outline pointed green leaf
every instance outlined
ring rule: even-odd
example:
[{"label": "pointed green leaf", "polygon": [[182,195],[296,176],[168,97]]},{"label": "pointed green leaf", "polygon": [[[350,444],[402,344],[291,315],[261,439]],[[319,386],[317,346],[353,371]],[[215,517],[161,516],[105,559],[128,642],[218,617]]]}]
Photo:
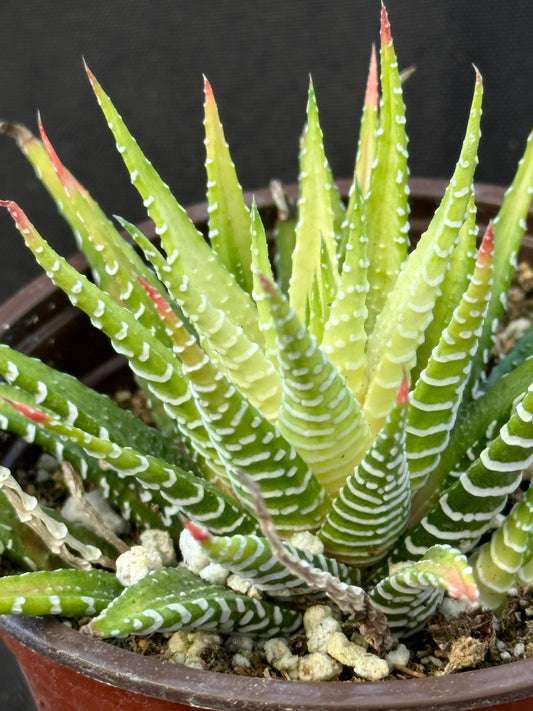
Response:
[{"label": "pointed green leaf", "polygon": [[488,358],[489,353],[493,345],[499,321],[505,309],[507,301],[506,297],[516,266],[516,259],[522,238],[527,227],[526,221],[533,194],[533,130],[528,137],[526,147],[513,180],[507,191],[500,209],[494,221],[495,241],[494,274],[494,287],[487,317],[480,341],[480,348],[474,359],[471,382],[473,386]]},{"label": "pointed green leaf", "polygon": [[100,106],[116,139],[117,147],[129,171],[132,182],[142,197],[148,213],[154,222],[163,247],[174,267],[194,278],[196,285],[213,301],[223,303],[227,314],[240,324],[251,340],[262,343],[258,327],[256,310],[250,296],[239,287],[234,277],[227,270],[188,217],[185,210],[175,199],[169,189],[143,154],[110,100],[89,70],[86,70]]},{"label": "pointed green leaf", "polygon": [[319,482],[332,494],[336,493],[363,455],[369,442],[369,434],[358,403],[323,351],[305,329],[281,292],[273,283],[263,278],[264,289],[269,301],[278,337],[280,366],[282,378],[283,396],[277,427],[312,469]]},{"label": "pointed green leaf", "polygon": [[517,583],[517,574],[523,563],[533,529],[533,487],[530,486],[527,491],[515,505],[503,522],[494,532],[489,540],[474,554],[472,562],[474,574],[480,591],[480,598],[482,606],[489,609],[496,609],[504,603],[511,589]]},{"label": "pointed green leaf", "polygon": [[347,212],[348,228],[348,235],[340,280],[325,326],[322,343],[322,347],[330,360],[345,378],[348,386],[355,396],[359,399],[366,388],[366,358],[365,347],[367,342],[365,323],[367,317],[366,298],[368,291],[368,253],[361,192],[357,184],[353,188],[353,201]]},{"label": "pointed green leaf", "polygon": [[482,90],[481,76],[477,73],[474,95],[462,151],[453,176],[442,200],[428,228],[421,238],[415,250],[410,256],[376,321],[375,329],[369,335],[368,352],[370,383],[364,406],[364,412],[373,432],[379,431],[392,405],[404,371],[409,371],[416,362],[416,350],[424,338],[425,331],[432,319],[433,308],[449,265],[449,259],[458,239],[460,230],[466,218],[474,170],[477,160],[477,147],[479,143]]},{"label": "pointed green leaf", "polygon": [[410,559],[423,555],[428,548],[438,542],[454,544],[463,554],[471,551],[484,533],[490,528],[495,517],[504,507],[509,497],[518,487],[522,479],[522,471],[533,461],[533,385],[530,385],[527,394],[507,423],[501,429],[498,435],[453,485],[442,494],[434,508],[409,530],[394,554],[394,560]]},{"label": "pointed green leaf", "polygon": [[397,405],[391,412],[383,429],[361,462],[350,476],[334,501],[332,508],[319,533],[328,554],[351,565],[370,565],[382,559],[394,544],[407,524],[410,507],[410,493],[409,474],[405,449],[405,432],[408,390],[408,383],[405,379],[398,395]]},{"label": "pointed green leaf", "polygon": [[205,115],[204,119],[206,155],[207,189],[209,220],[209,238],[212,246],[229,272],[234,274],[240,286],[251,294],[252,286],[250,229],[250,216],[244,200],[242,191],[224,134],[213,92],[210,83],[204,77],[205,89]]},{"label": "pointed green leaf", "polygon": [[371,331],[390,291],[394,286],[401,268],[407,257],[409,223],[407,145],[407,137],[405,127],[405,109],[399,71],[390,31],[390,26],[385,8],[381,8],[381,85],[382,93],[375,151],[375,161],[372,167],[369,192],[366,196],[366,211],[369,258],[369,280],[367,332]]},{"label": "pointed green leaf", "polygon": [[100,614],[81,630],[96,637],[125,637],[131,634],[147,635],[157,631],[189,630],[193,629],[214,630],[223,633],[235,633],[271,636],[290,633],[302,625],[300,612],[284,609],[271,603],[242,595],[206,582],[183,567],[154,571],[129,587]]},{"label": "pointed green leaf", "polygon": [[109,604],[123,589],[113,573],[102,570],[84,570],[58,569],[53,571],[35,571],[18,575],[11,575],[0,578],[0,614],[59,615],[66,617],[84,617],[97,614]]},{"label": "pointed green leaf", "polygon": [[[284,598],[301,595],[311,595],[316,592],[306,582],[289,571],[273,552],[270,543],[266,538],[256,535],[212,536],[195,524],[189,523],[187,527],[212,562],[219,564],[232,573],[236,573],[247,580],[259,590],[267,593],[271,596]],[[321,554],[312,554],[285,541],[282,546],[290,553],[320,570],[326,571],[347,583],[351,583],[350,571],[348,567],[333,558],[328,558]]]},{"label": "pointed green leaf", "polygon": [[406,445],[413,493],[418,491],[413,507],[413,520],[417,519],[430,508],[432,499],[439,490],[442,483],[442,474],[437,469],[441,454],[447,446],[470,371],[473,353],[475,353],[490,298],[493,270],[494,234],[490,225],[482,242],[471,281],[420,378],[417,383],[410,399]]},{"label": "pointed green leaf", "polygon": [[309,88],[307,111],[307,124],[300,154],[300,193],[298,203],[298,222],[296,226],[296,243],[292,258],[292,273],[289,290],[291,304],[302,321],[305,319],[305,311],[313,276],[320,273],[320,261],[321,241],[324,240],[332,266],[337,270],[335,226],[335,220],[331,198],[331,191],[334,184],[324,151],[322,132],[320,127],[315,92],[311,81]]}]

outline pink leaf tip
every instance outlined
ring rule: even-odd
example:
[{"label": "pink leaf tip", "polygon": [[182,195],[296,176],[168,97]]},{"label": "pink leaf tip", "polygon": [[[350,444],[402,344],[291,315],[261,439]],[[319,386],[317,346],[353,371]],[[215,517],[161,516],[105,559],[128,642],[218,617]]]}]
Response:
[{"label": "pink leaf tip", "polygon": [[211,539],[211,535],[208,530],[204,527],[197,524],[191,521],[186,521],[184,526],[189,532],[196,541],[201,542],[209,541]]},{"label": "pink leaf tip", "polygon": [[22,234],[26,237],[31,237],[33,232],[33,226],[24,212],[15,202],[10,200],[4,201],[0,201],[0,206],[7,208],[17,227]]},{"label": "pink leaf tip", "polygon": [[378,97],[379,91],[378,76],[376,50],[375,45],[373,45],[372,50],[367,81],[364,105],[371,108],[377,108],[378,104]]},{"label": "pink leaf tip", "polygon": [[45,131],[40,114],[38,116],[38,126],[42,142],[46,150],[51,163],[64,189],[66,195],[70,198],[70,190],[72,187],[84,194],[88,193],[83,187],[72,175],[66,168],[60,160]]},{"label": "pink leaf tip", "polygon": [[37,423],[42,423],[50,421],[51,417],[47,414],[37,408],[31,406],[24,403],[5,398],[5,401],[9,403],[13,408],[26,417]]},{"label": "pink leaf tip", "polygon": [[382,47],[388,46],[392,44],[391,28],[386,7],[382,1],[381,10],[381,24],[380,31],[381,43]]},{"label": "pink leaf tip", "polygon": [[398,390],[396,398],[396,403],[400,406],[407,404],[409,395],[409,378],[406,372],[404,371],[401,383]]},{"label": "pink leaf tip", "polygon": [[484,234],[479,250],[478,259],[480,266],[484,266],[492,260],[494,249],[495,236],[492,223],[489,223]]},{"label": "pink leaf tip", "polygon": [[209,81],[205,75],[204,76],[204,94],[206,103],[212,101],[214,101],[214,95],[212,87]]}]

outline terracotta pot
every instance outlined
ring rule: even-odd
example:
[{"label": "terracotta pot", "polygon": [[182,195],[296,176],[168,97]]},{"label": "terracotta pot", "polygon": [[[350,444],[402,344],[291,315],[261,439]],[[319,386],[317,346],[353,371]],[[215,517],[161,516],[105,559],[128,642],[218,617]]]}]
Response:
[{"label": "terracotta pot", "polygon": [[[96,708],[100,711],[177,711],[187,709],[257,711],[401,711],[463,711],[488,707],[494,711],[531,711],[533,707],[533,658],[478,671],[457,673],[449,676],[375,683],[325,682],[304,682],[251,678],[192,669],[136,654],[88,637],[53,619],[4,616],[0,618],[0,634],[19,662],[39,709],[50,711],[65,709],[80,711]],[[40,277],[0,308],[0,322],[4,341],[27,353],[38,355],[58,367],[76,374],[91,384],[101,385],[124,369],[124,361],[115,355],[108,343],[45,277]],[[423,231],[446,186],[442,181],[416,179],[411,181],[413,235]],[[477,191],[480,224],[485,222],[496,214],[503,195],[503,189],[479,184]],[[28,450],[28,446],[10,435],[3,435],[0,447],[1,462],[7,466],[14,466]],[[275,214],[268,190],[260,190],[254,194],[266,222],[271,224]],[[533,258],[533,216],[532,212],[521,256]],[[199,226],[206,225],[206,205],[197,205],[188,212]],[[84,260],[80,256],[73,258],[77,267],[84,268]],[[345,192],[348,184],[341,181],[341,187]]]}]

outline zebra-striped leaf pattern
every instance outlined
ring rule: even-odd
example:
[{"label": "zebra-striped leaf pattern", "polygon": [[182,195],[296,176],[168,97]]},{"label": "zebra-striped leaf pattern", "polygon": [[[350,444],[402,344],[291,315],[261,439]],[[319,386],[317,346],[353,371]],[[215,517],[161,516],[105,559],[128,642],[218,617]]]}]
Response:
[{"label": "zebra-striped leaf pattern", "polygon": [[78,618],[96,615],[124,590],[113,573],[103,570],[94,569],[88,570],[57,569],[52,571],[37,571],[4,577],[0,578],[0,614],[55,615]]},{"label": "zebra-striped leaf pattern", "polygon": [[278,338],[283,394],[278,423],[278,427],[312,469],[320,482],[331,494],[335,494],[346,477],[346,473],[352,470],[361,459],[369,442],[369,434],[358,403],[335,368],[307,331],[279,289],[264,277],[263,287],[268,297]]},{"label": "zebra-striped leaf pattern", "polygon": [[[494,234],[490,225],[483,239],[471,281],[431,357],[426,368],[422,372],[410,398],[406,443],[412,490],[416,491],[424,485],[434,470],[447,443],[470,371],[472,357],[475,352],[489,300],[492,281],[492,260],[494,245]],[[426,489],[420,492],[420,501],[431,499],[432,492],[439,489],[438,482],[430,481]]]},{"label": "zebra-striped leaf pattern", "polygon": [[333,503],[332,508],[319,533],[328,554],[353,565],[369,565],[382,559],[393,545],[407,524],[410,507],[410,487],[405,444],[405,430],[407,410],[408,381],[405,377],[397,397],[397,404],[390,414],[382,431],[352,475],[347,480]]},{"label": "zebra-striped leaf pattern", "polygon": [[519,571],[525,561],[526,552],[531,543],[533,528],[533,488],[529,487],[522,497],[515,505],[500,527],[495,530],[490,539],[474,554],[472,563],[475,577],[480,593],[481,602],[485,608],[494,609],[500,607],[506,600],[509,589],[516,584]]},{"label": "zebra-striped leaf pattern", "polygon": [[147,635],[157,631],[190,630],[196,629],[267,636],[290,633],[301,625],[301,613],[280,607],[272,603],[238,594],[228,589],[209,584],[182,566],[175,568],[165,568],[151,573],[127,588],[82,630],[97,637],[125,637],[131,634]]},{"label": "zebra-striped leaf pattern", "polygon": [[392,631],[404,636],[414,633],[433,615],[442,601],[445,593],[453,597],[475,605],[478,601],[479,593],[473,575],[472,569],[464,555],[450,546],[436,545],[428,549],[419,561],[402,566],[387,577],[379,581],[369,594],[373,603],[386,614]]},{"label": "zebra-striped leaf pattern", "polygon": [[[286,568],[272,551],[269,541],[265,538],[257,535],[213,536],[191,522],[185,525],[199,542],[211,561],[219,564],[246,579],[258,589],[274,597],[291,597],[301,595],[313,595],[316,591]],[[314,567],[327,572],[346,582],[351,582],[350,569],[335,559],[326,557],[322,554],[312,554],[285,541],[283,545],[289,553],[302,559]]]}]

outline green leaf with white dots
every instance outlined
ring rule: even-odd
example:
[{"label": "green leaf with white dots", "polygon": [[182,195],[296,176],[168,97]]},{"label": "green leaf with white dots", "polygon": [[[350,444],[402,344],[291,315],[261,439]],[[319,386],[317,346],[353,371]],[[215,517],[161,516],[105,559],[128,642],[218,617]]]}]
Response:
[{"label": "green leaf with white dots", "polygon": [[412,559],[424,554],[429,547],[437,543],[448,543],[455,546],[463,553],[471,552],[485,531],[490,529],[495,518],[502,510],[511,494],[516,491],[522,479],[522,471],[533,461],[533,385],[530,385],[526,395],[509,420],[501,429],[497,437],[482,451],[480,455],[452,486],[442,493],[436,505],[415,525],[407,532],[393,556],[394,560]]},{"label": "green leaf with white dots", "polygon": [[99,615],[81,630],[96,637],[125,637],[130,634],[145,635],[158,631],[192,630],[196,629],[226,633],[252,633],[258,636],[272,636],[288,634],[301,626],[301,616],[299,612],[282,608],[272,603],[238,594],[230,590],[206,582],[183,567],[156,570],[130,586]]},{"label": "green leaf with white dots", "polygon": [[369,281],[367,331],[371,332],[388,294],[394,286],[399,273],[407,257],[409,221],[408,191],[407,138],[405,127],[405,109],[398,66],[390,32],[390,26],[385,8],[381,8],[381,84],[382,94],[375,150],[375,158],[370,177],[370,189],[366,197],[366,210],[369,258]]},{"label": "green leaf with white dots", "polygon": [[0,614],[55,615],[78,618],[97,614],[122,592],[123,587],[117,580],[115,575],[107,571],[94,569],[88,570],[57,569],[52,571],[33,571],[16,575],[11,575],[0,578]]},{"label": "green leaf with white dots", "polygon": [[[272,550],[270,543],[266,538],[255,535],[212,536],[195,524],[189,523],[187,527],[212,562],[221,565],[230,572],[235,573],[247,580],[259,590],[265,592],[270,596],[283,598],[316,594],[316,591],[303,580],[287,569]],[[333,558],[329,558],[322,554],[312,554],[303,548],[284,542],[283,547],[291,554],[308,563],[314,568],[327,572],[348,584],[352,582],[350,569]]]},{"label": "green leaf with white dots", "polygon": [[368,239],[366,235],[366,226],[363,214],[363,200],[358,184],[353,184],[351,205],[347,212],[347,231],[348,235],[339,284],[325,326],[322,341],[322,347],[330,360],[345,378],[348,386],[358,399],[366,389],[366,347],[367,339],[365,325],[367,314],[366,299],[368,291]]},{"label": "green leaf with white dots", "polygon": [[207,192],[209,219],[209,238],[212,246],[229,272],[233,274],[242,288],[251,294],[252,287],[250,228],[250,214],[245,204],[242,191],[223,131],[211,85],[204,78],[205,86],[204,122],[205,132],[207,187]]},{"label": "green leaf with white dots", "polygon": [[426,507],[442,484],[442,473],[437,470],[441,455],[447,445],[470,373],[473,352],[475,353],[490,298],[493,270],[494,234],[490,225],[483,239],[470,283],[420,377],[410,399],[406,444],[413,492],[418,492],[413,506],[415,518],[418,510],[418,503]]},{"label": "green leaf with white dots", "polygon": [[[320,127],[315,92],[310,82],[307,109],[307,124],[302,141],[300,156],[300,191],[298,203],[298,218],[295,247],[292,257],[292,272],[289,289],[290,302],[300,319],[304,322],[313,276],[320,277],[321,251],[321,242],[325,243],[333,269],[337,272],[335,221],[331,193],[333,182],[324,151],[322,132]],[[321,303],[325,301],[321,293]]]},{"label": "green leaf with white dots", "polygon": [[110,100],[88,68],[88,75],[99,104],[113,133],[120,153],[130,174],[133,185],[139,191],[149,215],[154,221],[162,246],[175,268],[179,267],[192,278],[209,299],[224,305],[224,309],[230,318],[240,324],[251,340],[261,343],[261,336],[258,326],[256,309],[250,295],[241,289],[233,275],[228,271],[189,218],[184,208],[180,205],[144,155]]},{"label": "green leaf with white dots", "polygon": [[458,163],[446,192],[428,228],[407,261],[376,320],[375,327],[368,339],[369,386],[364,405],[364,412],[373,432],[379,431],[392,405],[404,371],[409,372],[416,362],[416,350],[424,338],[425,331],[432,319],[432,312],[449,265],[449,260],[458,240],[459,234],[467,214],[480,134],[482,87],[481,75],[476,74],[476,83],[466,133]]},{"label": "green leaf with white dots", "polygon": [[478,549],[471,560],[474,573],[480,592],[481,603],[484,608],[495,609],[503,605],[512,587],[516,585],[518,572],[525,561],[525,556],[533,534],[533,487],[530,486],[502,523],[493,533],[490,539]]}]

